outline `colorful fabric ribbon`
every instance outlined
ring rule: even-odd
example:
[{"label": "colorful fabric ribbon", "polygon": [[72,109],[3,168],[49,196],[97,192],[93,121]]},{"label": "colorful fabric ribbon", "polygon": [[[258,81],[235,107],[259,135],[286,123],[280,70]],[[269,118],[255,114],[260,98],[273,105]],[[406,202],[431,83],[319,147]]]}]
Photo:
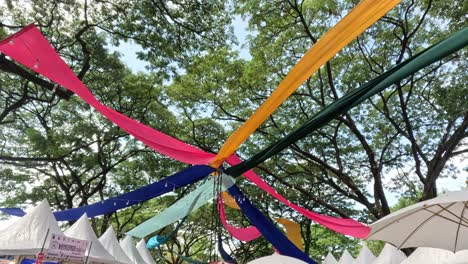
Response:
[{"label": "colorful fabric ribbon", "polygon": [[5,214],[21,217],[25,215],[26,213],[25,211],[20,208],[0,208],[0,212],[4,213]]},{"label": "colorful fabric ribbon", "polygon": [[[115,124],[126,125],[121,120],[128,120],[131,126],[127,128],[135,132],[134,136],[142,141],[146,144],[152,145],[155,150],[160,152],[180,161],[188,163],[202,163],[206,162],[206,157],[214,157],[213,154],[207,153],[146,126],[106,107],[99,102],[94,97],[68,67],[50,45],[36,27],[30,25],[15,34],[0,42],[0,51],[33,70],[45,76],[63,86],[75,92],[86,101],[94,104],[98,108],[110,116],[112,121],[120,121]],[[251,179],[257,179],[260,183],[262,180],[252,171],[248,171],[245,176]],[[228,161],[231,165],[239,164],[240,159],[233,154]],[[260,187],[264,185],[269,187],[267,190],[270,194],[273,189],[263,182],[263,185],[256,184]],[[134,126],[141,131],[141,135],[130,128]],[[171,147],[172,144],[177,147],[175,148]],[[150,143],[154,141],[154,144]]]},{"label": "colorful fabric ribbon", "polygon": [[287,236],[290,241],[297,247],[301,250],[304,251],[304,246],[303,246],[301,230],[300,224],[285,218],[276,218],[275,220],[279,223],[283,225],[286,231]]},{"label": "colorful fabric ribbon", "polygon": [[[206,165],[195,165],[163,179],[157,182],[145,186],[133,191],[92,204],[70,209],[54,212],[55,218],[59,221],[73,221],[79,219],[85,212],[89,217],[93,217],[111,213],[157,197],[172,191],[176,188],[182,187],[198,181],[206,177],[215,170],[211,167]],[[4,212],[10,214],[10,211]]]},{"label": "colorful fabric ribbon", "polygon": [[224,204],[233,209],[240,210],[240,208],[235,201],[236,200],[232,197],[226,192],[221,192],[221,197],[224,203]]},{"label": "colorful fabric ribbon", "polygon": [[[433,45],[416,55],[397,65],[356,89],[353,90],[332,103],[316,114],[300,127],[294,131],[263,150],[249,159],[227,169],[226,173],[233,176],[238,176],[242,174],[252,181],[252,177],[248,177],[244,172],[248,171],[269,158],[326,124],[330,121],[377,93],[411,75],[423,68],[461,49],[467,45],[468,41],[468,28],[464,28],[445,39]],[[230,159],[235,159],[235,157],[230,157]]]},{"label": "colorful fabric ribbon", "polygon": [[185,222],[187,218],[188,217],[184,217],[181,222],[180,221],[174,229],[174,230],[169,233],[168,235],[162,236],[156,235],[149,239],[146,245],[146,248],[149,249],[155,248],[160,246],[163,244],[167,243],[171,238],[175,236],[180,228]]},{"label": "colorful fabric ribbon", "polygon": [[136,121],[100,103],[79,79],[55,51],[37,28],[33,25],[29,25],[13,35],[0,42],[0,51],[16,61],[36,72],[48,78],[52,81],[72,91],[93,107],[99,112],[125,131],[141,141],[146,145],[154,150],[174,159],[190,164],[207,164],[213,159],[214,155],[203,151]]},{"label": "colorful fabric ribbon", "polygon": [[[252,226],[239,228],[228,224],[226,217],[223,203],[223,199],[219,196],[218,203],[218,209],[221,221],[226,230],[235,238],[242,241],[251,241],[259,237],[261,234],[256,227]],[[301,232],[299,224],[293,221],[283,218],[276,218],[275,220],[279,223],[283,225],[285,229],[287,238],[297,247],[301,250],[304,251]]]},{"label": "colorful fabric ribbon", "polygon": [[[214,192],[216,185],[216,178],[210,177],[207,181],[175,203],[158,214],[135,227],[126,233],[129,235],[135,237],[142,238],[175,222],[187,216],[192,212],[196,210],[218,195]],[[221,185],[222,190],[226,190],[231,185]],[[226,177],[230,177],[226,175],[221,175],[221,181]],[[230,182],[234,182],[232,178]]]},{"label": "colorful fabric ribbon", "polygon": [[235,198],[237,203],[241,209],[244,214],[249,220],[261,233],[281,254],[302,260],[308,263],[315,264],[317,263],[311,259],[303,252],[284,236],[284,234],[276,228],[274,224],[254,206],[253,206],[249,200],[239,189],[236,185],[234,185],[228,189],[229,194]]},{"label": "colorful fabric ribbon", "polygon": [[261,236],[261,234],[258,229],[254,226],[245,227],[241,227],[241,228],[230,225],[227,221],[226,217],[225,210],[222,199],[218,197],[218,210],[221,222],[230,235],[239,240],[248,242],[253,240]]},{"label": "colorful fabric ribbon", "polygon": [[296,65],[291,70],[275,90],[257,110],[253,113],[251,117],[228,138],[211,164],[213,167],[219,167],[277,108],[305,81],[344,47],[384,15],[402,0],[363,0],[311,47]]},{"label": "colorful fabric ribbon", "polygon": [[[243,175],[257,186],[264,190],[274,198],[310,219],[330,229],[343,234],[348,235],[359,238],[366,238],[370,231],[370,228],[352,219],[337,218],[323,215],[313,212],[294,204],[277,192],[274,188],[269,185],[262,179],[251,170],[244,172]],[[240,160],[237,156],[233,156],[228,159],[228,163],[232,164],[236,164],[240,162]],[[225,171],[229,173],[229,169]]]}]

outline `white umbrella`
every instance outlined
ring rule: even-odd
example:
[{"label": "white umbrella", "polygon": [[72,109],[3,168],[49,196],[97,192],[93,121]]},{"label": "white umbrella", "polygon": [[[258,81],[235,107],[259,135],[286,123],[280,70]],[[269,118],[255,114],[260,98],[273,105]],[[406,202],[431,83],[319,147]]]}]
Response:
[{"label": "white umbrella", "polygon": [[372,230],[367,239],[376,240],[382,240],[391,243],[399,248],[414,247],[428,247],[446,249],[454,252],[462,250],[468,249],[468,191],[460,191],[456,192],[451,192],[433,199],[421,202],[405,208],[391,214],[370,225]]},{"label": "white umbrella", "polygon": [[389,244],[385,244],[384,248],[383,249],[379,255],[372,264],[400,264],[406,259],[406,255],[402,252],[393,246]]},{"label": "white umbrella", "polygon": [[404,261],[400,264],[418,264],[422,263],[427,264],[442,264],[446,263],[453,258],[455,254],[452,252],[447,250],[441,249],[422,247],[418,248]]},{"label": "white umbrella", "polygon": [[371,264],[376,258],[374,254],[370,251],[368,247],[364,244],[360,251],[359,255],[358,256],[355,261],[356,264]]},{"label": "white umbrella", "polygon": [[338,262],[338,264],[354,264],[354,259],[349,252],[345,249],[345,250],[342,255]]},{"label": "white umbrella", "polygon": [[295,258],[290,257],[277,254],[272,255],[256,259],[252,261],[247,263],[248,264],[305,264],[307,263],[303,261]]},{"label": "white umbrella", "polygon": [[326,257],[322,263],[323,264],[336,264],[338,263],[335,257],[329,252],[328,253]]}]

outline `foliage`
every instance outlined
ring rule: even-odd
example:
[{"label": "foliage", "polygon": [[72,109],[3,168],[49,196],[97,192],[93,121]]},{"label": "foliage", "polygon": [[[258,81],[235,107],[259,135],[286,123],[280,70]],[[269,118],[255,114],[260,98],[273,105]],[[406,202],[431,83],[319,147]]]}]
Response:
[{"label": "foliage", "polygon": [[[0,2],[0,39],[32,22],[36,23],[60,54],[89,88],[103,103],[139,121],[209,152],[216,153],[233,130],[246,120],[267,97],[309,47],[350,10],[358,1],[316,0],[292,1],[241,0],[234,3],[222,1],[166,1],[152,0],[22,1]],[[466,157],[468,128],[466,49],[385,90],[256,168],[258,174],[294,203],[322,214],[354,218],[367,223],[419,200],[436,196],[439,190],[438,179],[455,175],[459,170],[450,163]],[[0,56],[0,205],[28,207],[47,197],[55,209],[65,209],[87,204],[129,191],[176,172],[186,166],[149,150],[115,126],[69,92]],[[466,1],[405,0],[336,56],[299,88],[238,151],[239,156],[249,157],[302,124],[313,114],[346,93],[421,50],[465,26]],[[238,183],[256,205],[271,218],[286,217],[301,224],[306,252],[316,259],[322,259],[329,250],[338,255],[346,248],[354,255],[359,251],[360,241],[339,235],[318,226],[261,192],[246,180],[239,178]],[[203,260],[213,259],[212,231],[219,227],[211,203],[193,214],[174,240],[153,253],[168,263],[181,263],[180,254]],[[155,200],[93,220],[98,235],[111,225],[121,234],[165,208],[195,187],[191,186]],[[223,243],[241,263],[273,252],[271,246],[262,238],[250,243],[239,242],[223,232]],[[124,42],[143,47],[139,57],[150,65],[146,72],[134,73],[124,63],[119,53],[111,51],[109,47]],[[231,23],[234,15],[244,17],[248,22],[248,46],[251,57],[242,59],[234,48],[236,42]],[[248,222],[239,211],[227,210],[229,222],[237,226],[248,226]],[[376,254],[383,244],[371,242],[369,246]],[[166,235],[173,226],[160,231]],[[398,197],[396,206],[390,197]]]}]

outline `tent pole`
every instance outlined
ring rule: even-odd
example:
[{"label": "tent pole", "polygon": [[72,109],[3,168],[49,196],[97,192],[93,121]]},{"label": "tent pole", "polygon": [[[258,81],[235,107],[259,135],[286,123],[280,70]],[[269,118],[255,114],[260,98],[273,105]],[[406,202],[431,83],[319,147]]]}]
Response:
[{"label": "tent pole", "polygon": [[50,231],[50,228],[48,228],[46,234],[45,238],[42,245],[40,253],[42,253],[44,249],[45,245],[46,242]]},{"label": "tent pole", "polygon": [[85,260],[85,264],[88,264],[88,259],[91,252],[92,246],[93,241],[90,241],[90,246],[88,252],[88,253]]}]

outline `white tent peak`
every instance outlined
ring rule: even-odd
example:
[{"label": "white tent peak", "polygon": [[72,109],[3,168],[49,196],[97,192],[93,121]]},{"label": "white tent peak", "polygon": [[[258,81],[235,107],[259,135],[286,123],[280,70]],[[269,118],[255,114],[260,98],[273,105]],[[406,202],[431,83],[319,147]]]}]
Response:
[{"label": "white tent peak", "polygon": [[324,264],[336,264],[338,263],[336,259],[331,253],[332,252],[328,252],[328,253],[323,262],[321,263]]},{"label": "white tent peak", "polygon": [[120,241],[120,245],[129,258],[131,259],[133,263],[138,264],[147,264],[146,262],[140,254],[133,242],[133,237],[126,235],[124,239]]},{"label": "white tent peak", "polygon": [[406,259],[406,255],[395,247],[393,245],[386,243],[383,249],[380,254],[377,258],[372,264],[399,264],[405,260]]},{"label": "white tent peak", "polygon": [[345,249],[345,250],[342,255],[338,262],[338,264],[354,264],[354,259],[349,252]]},{"label": "white tent peak", "polygon": [[115,259],[104,247],[100,242],[95,234],[86,214],[85,213],[70,227],[64,232],[66,236],[78,239],[84,240],[88,240],[90,244],[87,249],[85,254],[88,255],[91,260],[96,262],[111,263],[116,263]]},{"label": "white tent peak", "polygon": [[143,239],[142,239],[137,243],[136,247],[141,256],[145,261],[146,263],[151,264],[156,264],[156,263],[150,253],[146,246],[146,241]]},{"label": "white tent peak", "polygon": [[115,234],[114,230],[111,225],[106,231],[99,239],[99,240],[104,247],[118,262],[126,264],[131,264],[133,263],[120,246]]},{"label": "white tent peak", "polygon": [[24,216],[20,218],[4,229],[4,231],[0,237],[0,255],[35,255],[39,253],[43,245],[47,247],[49,244],[52,234],[63,235],[51,210],[47,200],[44,200]]},{"label": "white tent peak", "polygon": [[365,244],[364,244],[360,251],[360,252],[355,261],[356,264],[369,264],[373,262],[376,258],[375,256]]}]

